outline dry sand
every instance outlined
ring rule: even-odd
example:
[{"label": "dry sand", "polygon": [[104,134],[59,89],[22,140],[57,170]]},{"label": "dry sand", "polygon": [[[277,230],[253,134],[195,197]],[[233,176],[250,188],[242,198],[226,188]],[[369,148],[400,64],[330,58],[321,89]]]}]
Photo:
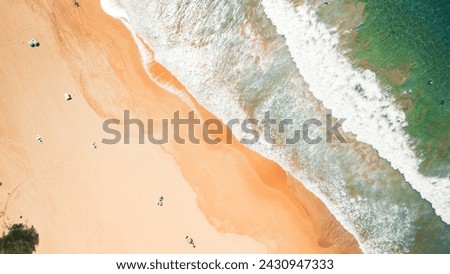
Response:
[{"label": "dry sand", "polygon": [[[136,45],[131,35],[121,22],[105,14],[97,1],[82,2],[81,8],[75,8],[71,1],[5,1],[0,2],[0,82],[0,183],[0,211],[1,233],[8,224],[20,222],[35,226],[40,236],[37,253],[259,253],[269,252],[290,253],[351,253],[360,252],[357,244],[317,198],[275,164],[237,143],[212,145],[177,144],[172,141],[165,145],[137,144],[137,136],[133,136],[132,144],[102,145],[101,140],[106,136],[102,129],[102,122],[108,118],[121,118],[125,109],[130,110],[133,116],[145,120],[151,117],[155,119],[171,118],[176,110],[185,115],[194,108],[199,117],[205,119],[215,117],[197,104],[169,72],[155,62],[147,65],[150,76],[177,88],[185,95],[180,97],[169,92],[147,75]],[[38,39],[42,46],[32,49],[26,42],[32,38]],[[188,235],[194,239],[197,248],[192,248],[184,239]],[[160,195],[165,196],[164,207],[157,206],[155,202]],[[73,101],[64,101],[65,91],[73,95]],[[38,132],[43,138],[42,144],[34,139]],[[97,142],[97,148],[90,147],[93,142]]]}]

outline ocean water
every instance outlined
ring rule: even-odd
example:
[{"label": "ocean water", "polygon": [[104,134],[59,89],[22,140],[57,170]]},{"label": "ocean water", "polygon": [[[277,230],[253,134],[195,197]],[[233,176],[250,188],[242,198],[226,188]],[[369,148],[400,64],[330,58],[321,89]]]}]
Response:
[{"label": "ocean water", "polygon": [[[250,148],[277,162],[318,196],[349,232],[355,236],[364,252],[371,253],[450,253],[450,182],[445,164],[427,165],[428,172],[423,172],[423,158],[433,154],[417,146],[417,137],[410,130],[410,114],[397,102],[401,85],[391,87],[380,71],[357,60],[369,59],[368,64],[377,63],[364,55],[363,42],[351,44],[355,48],[347,48],[342,42],[339,26],[333,26],[333,20],[326,17],[317,2],[297,3],[286,0],[241,0],[219,1],[206,0],[142,1],[119,0],[117,7],[134,31],[148,42],[154,50],[154,58],[170,70],[187,88],[200,103],[225,122],[234,118],[250,118],[263,119],[267,110],[275,119],[292,118],[295,124],[284,134],[273,132],[280,139],[293,135],[293,129],[301,129],[304,120],[316,118],[325,122],[326,109],[332,109],[334,117],[347,119],[342,126],[348,143],[324,142],[313,145],[302,142],[292,145],[280,143],[273,146],[262,140]],[[238,129],[233,129],[233,133],[239,138],[246,135]],[[324,134],[324,128],[317,128],[312,134]],[[361,26],[349,32],[363,31]],[[358,41],[363,41],[365,36],[361,33]],[[437,133],[434,138],[444,142]],[[370,18],[368,11],[364,20]],[[448,127],[440,130],[448,132]]]},{"label": "ocean water", "polygon": [[406,131],[414,139],[417,156],[423,159],[420,168],[421,172],[431,176],[448,177],[450,173],[449,141],[450,111],[448,104],[450,97],[450,15],[450,1],[409,1],[363,0],[362,2],[353,0],[334,1],[331,5],[321,5],[318,9],[322,21],[330,25],[360,16],[354,7],[358,5],[364,6],[361,19],[353,21],[354,25],[344,24],[344,28],[355,30],[356,37],[352,42],[351,58],[356,61],[359,67],[367,67],[376,73],[381,82],[387,85],[402,110],[406,113],[408,124]]},{"label": "ocean water", "polygon": [[[450,116],[450,2],[434,0],[423,1],[381,1],[367,1],[365,10],[366,22],[360,29],[358,42],[355,46],[355,56],[360,60],[366,59],[374,71],[379,73],[389,85],[393,87],[393,92],[407,115],[409,125],[406,130],[416,141],[417,155],[421,156],[424,160],[421,164],[420,170],[427,175],[449,177],[450,171],[449,142]],[[403,82],[398,83],[389,79],[380,70],[387,67],[387,75],[406,66],[411,68],[407,70],[408,76]],[[370,38],[372,43],[366,43]],[[375,38],[373,33],[378,34]]]}]

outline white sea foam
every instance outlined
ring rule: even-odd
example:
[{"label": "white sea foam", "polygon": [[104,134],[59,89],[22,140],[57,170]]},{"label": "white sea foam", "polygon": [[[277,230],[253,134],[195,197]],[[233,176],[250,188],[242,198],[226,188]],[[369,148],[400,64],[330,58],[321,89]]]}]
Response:
[{"label": "white sea foam", "polygon": [[[208,89],[209,85],[205,85],[204,81],[200,80],[205,72],[214,71],[213,65],[206,67],[202,64],[213,64],[219,57],[221,53],[220,49],[207,48],[203,50],[197,49],[196,50],[179,48],[167,49],[167,43],[163,46],[158,46],[160,40],[150,41],[158,49],[155,53],[156,59],[170,69],[188,89],[200,103],[217,115],[221,120],[226,121],[235,118],[243,119],[248,118],[241,108],[237,103],[238,99],[226,89],[231,89],[228,85],[224,91],[219,82],[214,84],[215,88]],[[305,186],[319,197],[328,207],[336,218],[342,223],[344,227],[358,239],[360,239],[352,224],[348,223],[345,216],[341,212],[317,186],[315,183],[310,182],[312,174],[308,174],[291,170],[283,152],[271,150],[272,146],[265,142],[260,142],[251,148],[266,157],[279,163],[287,170],[293,173],[300,180],[305,183]],[[166,38],[166,33],[159,31],[165,28],[157,25],[163,22],[156,22],[136,21],[129,23],[133,26],[132,33],[136,31],[141,34],[146,33],[145,38],[153,37]],[[128,18],[128,15],[122,16],[126,11],[116,9],[116,12],[106,11],[116,18]],[[238,138],[246,137],[239,127],[233,129],[233,134]],[[362,250],[366,252],[375,252],[376,248],[367,249],[362,245]],[[152,33],[147,33],[146,24],[152,25],[151,29]],[[179,61],[184,62],[185,67],[179,67]],[[144,20],[143,16],[136,16],[137,20]],[[181,57],[190,56],[189,60]],[[196,62],[207,59],[200,64]],[[118,7],[121,5],[117,4],[112,6]],[[268,62],[269,58],[268,59],[263,62]],[[251,32],[248,28],[246,31]],[[204,92],[196,92],[200,90]]]},{"label": "white sea foam", "polygon": [[422,197],[430,202],[437,213],[446,223],[450,224],[450,180],[446,178],[439,178],[425,177],[418,171],[420,162],[411,147],[411,142],[403,128],[407,125],[404,113],[396,107],[393,98],[381,89],[374,73],[368,70],[360,71],[354,69],[349,61],[338,50],[338,37],[322,23],[317,18],[316,13],[305,4],[295,8],[285,0],[263,0],[262,3],[268,16],[276,27],[278,32],[286,38],[286,42],[292,57],[300,73],[309,85],[311,91],[327,108],[332,109],[335,117],[348,119],[343,125],[343,129],[356,135],[359,141],[367,143],[377,150],[380,156],[390,162],[392,167],[400,171],[408,182],[420,193]]},{"label": "white sea foam", "polygon": [[123,24],[128,28],[132,35],[140,52],[143,63],[147,64],[154,60],[153,56],[146,50],[146,46],[142,40],[132,28],[130,25],[130,20],[124,8],[120,2],[120,0],[101,0],[101,6],[104,11],[111,16],[122,21]]},{"label": "white sea foam", "polygon": [[[172,22],[175,17],[165,17],[164,20],[154,20],[161,15],[146,16],[145,11],[150,7],[156,11],[161,3],[154,1],[146,1],[138,2],[122,0],[125,7],[135,7],[131,10],[135,13],[130,18],[130,23],[133,27],[133,31],[139,33],[154,49],[155,59],[171,71],[178,79],[201,104],[208,110],[214,110],[215,114],[220,113],[219,118],[225,121],[236,118],[241,119],[245,119],[246,115],[239,105],[238,98],[234,95],[228,92],[228,87],[219,85],[214,88],[210,88],[212,82],[207,82],[199,76],[205,74],[205,71],[210,72],[213,66],[206,67],[198,65],[198,60],[203,60],[203,63],[214,64],[219,60],[222,54],[219,50],[207,46],[203,48],[198,47],[194,51],[192,48],[172,47],[171,42],[171,37],[164,31],[166,27],[166,21]],[[164,2],[164,8],[175,11],[179,8],[175,1]],[[218,98],[216,94],[221,94],[222,98]]]},{"label": "white sea foam", "polygon": [[129,22],[129,17],[121,3],[120,0],[101,0],[100,3],[102,8],[106,13],[115,18],[123,20],[126,22]]},{"label": "white sea foam", "polygon": [[[244,108],[252,107],[254,111],[252,118],[260,116],[269,109],[283,118],[294,117],[300,121],[321,115],[320,103],[307,89],[300,75],[296,71],[290,55],[282,41],[272,28],[262,36],[253,26],[242,18],[242,1],[194,1],[188,4],[177,1],[144,1],[122,0],[132,31],[137,33],[153,46],[156,60],[167,68],[181,81],[199,102],[223,121],[248,118]],[[345,228],[355,236],[364,252],[408,252],[414,240],[415,230],[414,223],[419,213],[417,207],[404,207],[394,194],[385,189],[381,193],[389,197],[374,201],[371,196],[352,196],[347,191],[345,184],[358,182],[365,192],[370,194],[374,185],[389,181],[401,181],[384,175],[385,169],[392,170],[387,163],[378,165],[379,170],[358,161],[359,157],[351,146],[337,148],[326,144],[283,147],[271,146],[265,141],[249,147],[277,163],[291,173],[322,200]],[[347,75],[353,86],[362,81],[361,87],[367,88],[369,82],[375,87],[365,92],[364,96],[379,103],[385,112],[393,111],[400,117],[393,129],[404,127],[404,115],[391,106],[393,100],[379,91],[374,74],[367,72],[360,74],[348,66],[344,68],[352,71],[359,77],[353,78],[354,74]],[[256,24],[270,23],[261,8],[257,7],[261,12]],[[361,169],[356,171],[363,174],[362,178],[353,177],[351,171],[342,170],[349,167]],[[331,50],[337,55],[337,37],[327,35],[333,46]],[[239,127],[233,127],[233,133],[238,139],[245,136]],[[330,53],[319,52],[318,58],[323,61],[323,67],[330,66],[322,56]],[[243,96],[256,96],[257,101],[242,102]],[[261,90],[269,91],[271,95],[260,100]],[[355,105],[359,102],[348,90],[350,98]],[[304,31],[313,37],[314,28]],[[360,105],[355,109],[362,112],[367,111]],[[336,105],[331,105],[323,101],[327,107],[334,109]],[[375,106],[373,113],[380,116]],[[230,21],[230,15],[238,17]],[[305,79],[311,82],[309,73]],[[382,128],[389,138],[390,133]],[[352,127],[344,129],[353,132]],[[314,95],[321,99],[315,90]],[[318,74],[316,68],[310,67]],[[291,156],[297,157],[293,162]],[[269,42],[267,36],[272,35]]]},{"label": "white sea foam", "polygon": [[121,20],[124,25],[128,28],[132,35],[135,42],[138,47],[145,70],[150,79],[154,80],[156,84],[166,90],[178,96],[187,104],[193,109],[197,109],[189,96],[175,87],[165,82],[161,82],[158,78],[153,76],[147,69],[146,65],[154,61],[154,54],[149,52],[148,47],[153,52],[154,52],[150,44],[142,37],[138,35],[130,25],[130,19],[125,9],[120,0],[100,0],[101,7],[107,14],[117,19]]}]

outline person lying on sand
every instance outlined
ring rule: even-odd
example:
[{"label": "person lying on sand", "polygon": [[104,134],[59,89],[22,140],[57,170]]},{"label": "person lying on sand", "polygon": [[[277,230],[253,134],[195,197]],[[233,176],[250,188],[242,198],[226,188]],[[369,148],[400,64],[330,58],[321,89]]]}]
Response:
[{"label": "person lying on sand", "polygon": [[64,93],[64,97],[66,101],[68,101],[72,100],[72,96],[68,93]]}]

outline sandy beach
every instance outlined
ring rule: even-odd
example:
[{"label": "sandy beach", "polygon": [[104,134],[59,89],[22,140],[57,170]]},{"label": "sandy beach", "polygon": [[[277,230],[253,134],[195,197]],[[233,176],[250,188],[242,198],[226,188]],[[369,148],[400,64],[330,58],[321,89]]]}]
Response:
[{"label": "sandy beach", "polygon": [[[138,144],[138,136],[132,136],[131,144],[104,145],[100,141],[107,136],[102,128],[103,120],[111,118],[122,119],[124,110],[129,110],[133,117],[141,120],[171,118],[177,110],[185,117],[192,110],[203,120],[215,117],[196,102],[170,72],[156,62],[146,64],[147,72],[136,44],[130,32],[120,21],[109,16],[101,9],[99,1],[83,1],[77,9],[71,1],[18,1],[6,0],[1,2],[0,50],[0,108],[2,112],[0,119],[0,233],[4,232],[9,224],[22,222],[36,227],[40,237],[37,253],[361,253],[358,243],[340,224],[321,201],[277,165],[235,141],[231,144],[178,144],[172,140],[166,145]],[[34,37],[41,45],[32,49],[27,42]],[[194,238],[196,249],[186,242],[185,236]],[[164,195],[164,206],[156,206],[156,200]],[[178,95],[162,87],[168,85],[177,89]],[[73,99],[67,102],[63,96],[67,91]],[[43,137],[42,144],[35,140],[36,133]]]}]

